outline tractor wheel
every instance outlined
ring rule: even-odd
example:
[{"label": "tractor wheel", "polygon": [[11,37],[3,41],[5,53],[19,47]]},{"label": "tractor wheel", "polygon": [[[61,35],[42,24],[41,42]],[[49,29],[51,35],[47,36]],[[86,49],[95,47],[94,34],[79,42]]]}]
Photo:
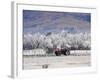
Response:
[{"label": "tractor wheel", "polygon": [[70,51],[68,51],[67,54],[70,55]]}]

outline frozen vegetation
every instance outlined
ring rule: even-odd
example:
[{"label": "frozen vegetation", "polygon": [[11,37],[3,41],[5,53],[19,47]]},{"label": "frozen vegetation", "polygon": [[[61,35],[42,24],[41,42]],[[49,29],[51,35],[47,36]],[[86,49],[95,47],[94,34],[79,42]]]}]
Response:
[{"label": "frozen vegetation", "polygon": [[90,50],[91,48],[91,37],[90,33],[70,33],[63,31],[62,31],[58,33],[52,33],[54,32],[50,33],[50,32],[46,34],[42,34],[38,32],[33,34],[27,33],[28,34],[24,34],[23,41],[23,50],[29,50],[38,49],[42,49],[46,51],[48,53],[52,53],[54,49],[58,47],[62,48],[66,48],[68,47],[72,50]]}]

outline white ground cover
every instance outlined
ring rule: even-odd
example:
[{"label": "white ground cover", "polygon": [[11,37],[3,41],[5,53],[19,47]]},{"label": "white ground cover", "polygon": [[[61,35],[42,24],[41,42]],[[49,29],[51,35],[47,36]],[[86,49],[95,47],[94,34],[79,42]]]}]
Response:
[{"label": "white ground cover", "polygon": [[43,67],[43,65],[47,65],[48,67],[46,68],[60,68],[67,67],[65,68],[70,67],[78,67],[91,66],[91,57],[90,50],[73,50],[75,51],[71,51],[71,55],[67,56],[62,55],[60,56],[45,56],[41,57],[33,56],[26,56],[28,55],[25,56],[24,54],[23,59],[23,69],[42,69]]}]

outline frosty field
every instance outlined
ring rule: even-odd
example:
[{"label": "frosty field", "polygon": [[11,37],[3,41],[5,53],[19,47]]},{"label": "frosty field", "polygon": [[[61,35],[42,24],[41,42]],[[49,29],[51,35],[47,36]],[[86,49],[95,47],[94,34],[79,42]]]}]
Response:
[{"label": "frosty field", "polygon": [[63,55],[59,56],[51,55],[47,56],[49,55],[42,56],[44,55],[40,56],[28,55],[23,55],[23,69],[27,70],[28,69],[35,69],[50,68],[60,68],[75,67],[79,67],[90,66],[91,64],[91,56],[90,52],[91,54],[90,50],[74,50],[70,52],[72,53],[68,56]]}]

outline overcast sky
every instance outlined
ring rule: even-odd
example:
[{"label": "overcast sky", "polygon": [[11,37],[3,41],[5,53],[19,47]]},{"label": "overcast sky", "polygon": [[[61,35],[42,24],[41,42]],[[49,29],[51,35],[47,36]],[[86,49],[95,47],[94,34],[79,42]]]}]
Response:
[{"label": "overcast sky", "polygon": [[34,33],[38,32],[42,33],[53,32],[58,32],[62,30],[70,31],[71,32],[75,31],[82,32],[90,32],[91,22],[91,15],[88,13],[83,13],[67,12],[57,12],[45,11],[41,11],[27,10],[23,10],[23,27],[24,33]]}]

